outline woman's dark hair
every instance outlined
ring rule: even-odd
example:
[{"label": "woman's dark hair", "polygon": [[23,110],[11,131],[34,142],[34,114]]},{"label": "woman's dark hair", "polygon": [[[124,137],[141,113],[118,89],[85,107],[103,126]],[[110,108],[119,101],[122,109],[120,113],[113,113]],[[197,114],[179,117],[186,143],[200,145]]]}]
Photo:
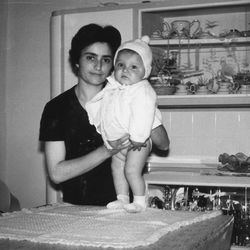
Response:
[{"label": "woman's dark hair", "polygon": [[77,76],[78,72],[78,68],[79,60],[81,55],[81,51],[85,48],[97,42],[104,42],[108,44],[109,45],[113,55],[114,55],[121,43],[121,35],[119,31],[111,25],[105,26],[104,27],[97,24],[92,23],[82,27],[78,31],[71,41],[71,48],[69,52],[69,59],[72,69],[72,70]]}]

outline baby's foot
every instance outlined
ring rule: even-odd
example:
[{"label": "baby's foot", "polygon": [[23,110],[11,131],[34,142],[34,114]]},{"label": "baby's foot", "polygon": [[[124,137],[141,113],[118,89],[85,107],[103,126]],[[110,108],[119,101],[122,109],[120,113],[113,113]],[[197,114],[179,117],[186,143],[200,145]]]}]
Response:
[{"label": "baby's foot", "polygon": [[132,213],[137,213],[142,212],[146,210],[146,205],[143,206],[143,205],[136,203],[133,202],[133,203],[128,204],[124,205],[124,208],[127,212]]},{"label": "baby's foot", "polygon": [[121,200],[115,200],[115,201],[108,203],[107,206],[108,209],[120,209],[124,207],[124,205],[128,204],[129,203]]}]

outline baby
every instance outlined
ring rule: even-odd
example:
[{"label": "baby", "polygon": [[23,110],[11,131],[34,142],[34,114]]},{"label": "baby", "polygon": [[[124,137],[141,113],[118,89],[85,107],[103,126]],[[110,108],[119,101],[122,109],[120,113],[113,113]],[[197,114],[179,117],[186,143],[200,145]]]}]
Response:
[{"label": "baby", "polygon": [[[112,157],[112,171],[117,198],[116,200],[107,204],[107,208],[115,209],[122,208],[129,212],[140,212],[145,210],[147,206],[145,192],[145,185],[142,172],[151,149],[151,142],[149,139],[151,134],[151,130],[159,126],[163,130],[161,134],[165,136],[164,140],[168,140],[168,136],[161,122],[161,114],[157,107],[156,101],[157,97],[155,92],[147,80],[151,72],[152,52],[148,44],[149,38],[145,36],[140,39],[123,43],[118,49],[114,58],[114,71],[113,75],[107,78],[108,82],[103,91],[96,98],[86,105],[86,110],[88,111],[90,122],[95,125],[97,129],[101,134],[107,148],[112,149],[115,145],[115,141],[126,134],[130,135],[131,148],[128,150],[124,150]],[[129,186],[133,194],[133,202],[129,204]],[[100,104],[97,109],[98,102]]]}]

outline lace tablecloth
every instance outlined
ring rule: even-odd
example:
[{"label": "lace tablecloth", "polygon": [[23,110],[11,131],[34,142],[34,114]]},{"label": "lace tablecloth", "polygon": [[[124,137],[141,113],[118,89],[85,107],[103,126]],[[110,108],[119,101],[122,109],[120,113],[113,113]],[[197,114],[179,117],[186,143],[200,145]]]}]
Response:
[{"label": "lace tablecloth", "polygon": [[111,210],[101,207],[75,206],[67,204],[55,204],[57,205],[48,206],[37,209],[23,209],[23,211],[6,214],[0,218],[0,239],[6,239],[20,241],[26,240],[31,242],[51,244],[59,244],[71,246],[99,247],[106,248],[110,247],[115,249],[130,248],[141,246],[147,246],[154,243],[169,232],[195,223],[217,217],[221,214],[219,211],[209,212],[199,212],[175,211],[163,210],[148,208],[145,212],[133,214],[125,212],[124,210]]}]

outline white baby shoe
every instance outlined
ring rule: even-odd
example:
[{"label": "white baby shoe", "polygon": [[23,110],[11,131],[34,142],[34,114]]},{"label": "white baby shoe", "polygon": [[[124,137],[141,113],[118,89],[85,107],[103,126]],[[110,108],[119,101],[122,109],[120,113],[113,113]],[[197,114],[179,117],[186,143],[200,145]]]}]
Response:
[{"label": "white baby shoe", "polygon": [[144,206],[140,204],[134,202],[129,204],[124,205],[124,208],[127,212],[132,213],[138,213],[142,212],[146,210],[146,205]]},{"label": "white baby shoe", "polygon": [[128,195],[124,195],[120,194],[121,195],[117,195],[117,200],[116,200],[112,202],[108,203],[106,207],[109,209],[120,209],[124,207],[124,205],[130,204],[129,203],[129,197]]}]

